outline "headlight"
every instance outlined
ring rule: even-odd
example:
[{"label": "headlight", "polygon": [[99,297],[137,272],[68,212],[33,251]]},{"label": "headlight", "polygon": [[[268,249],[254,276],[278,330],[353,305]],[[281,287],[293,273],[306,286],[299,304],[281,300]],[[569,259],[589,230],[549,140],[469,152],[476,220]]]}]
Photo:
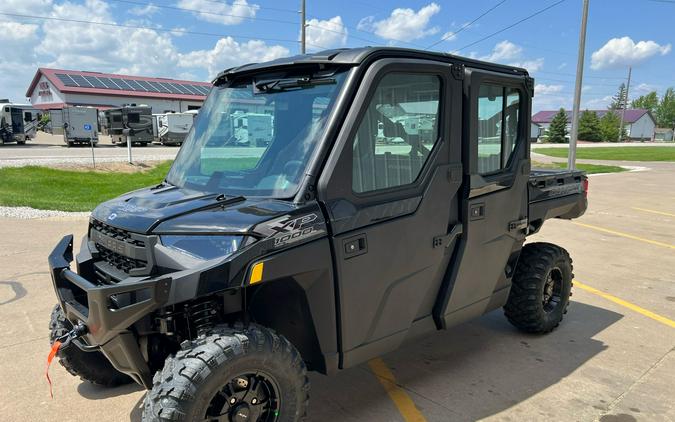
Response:
[{"label": "headlight", "polygon": [[217,258],[224,258],[232,254],[237,251],[244,237],[243,236],[221,235],[163,235],[159,237],[163,246],[201,260],[209,260]]}]

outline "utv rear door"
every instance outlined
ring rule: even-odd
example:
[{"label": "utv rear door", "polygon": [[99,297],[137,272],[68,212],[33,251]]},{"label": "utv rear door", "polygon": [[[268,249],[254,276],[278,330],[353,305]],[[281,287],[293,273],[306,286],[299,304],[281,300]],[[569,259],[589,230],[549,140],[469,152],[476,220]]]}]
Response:
[{"label": "utv rear door", "polygon": [[447,327],[477,316],[503,305],[508,297],[510,282],[524,240],[527,225],[528,187],[530,168],[528,140],[531,96],[530,79],[523,76],[512,76],[467,68],[464,80],[464,99],[465,109],[463,135],[466,188],[461,204],[461,219],[464,225],[463,235],[457,246],[435,313],[438,324]]},{"label": "utv rear door", "polygon": [[348,367],[395,348],[409,335],[415,332],[435,329],[432,311],[450,256],[445,246],[453,240],[446,235],[459,223],[457,195],[462,175],[460,156],[461,83],[451,76],[451,65],[419,60],[382,59],[368,66],[320,179],[318,195],[328,214],[336,274],[339,338],[342,354],[341,368]]}]

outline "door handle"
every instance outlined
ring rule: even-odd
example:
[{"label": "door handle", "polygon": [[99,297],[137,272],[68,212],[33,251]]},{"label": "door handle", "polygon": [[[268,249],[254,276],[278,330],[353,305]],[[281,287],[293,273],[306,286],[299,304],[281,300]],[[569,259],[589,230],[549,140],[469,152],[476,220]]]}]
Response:
[{"label": "door handle", "polygon": [[343,240],[343,248],[345,260],[356,256],[361,255],[367,252],[367,241],[366,234],[358,234],[360,235],[353,236]]}]

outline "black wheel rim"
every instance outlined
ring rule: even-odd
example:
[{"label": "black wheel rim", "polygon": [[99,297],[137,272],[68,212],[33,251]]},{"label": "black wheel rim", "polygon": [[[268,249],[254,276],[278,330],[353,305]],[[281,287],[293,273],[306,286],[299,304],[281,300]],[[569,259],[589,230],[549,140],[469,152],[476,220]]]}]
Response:
[{"label": "black wheel rim", "polygon": [[549,272],[545,283],[544,284],[542,302],[543,308],[546,313],[549,313],[553,311],[559,306],[561,299],[563,280],[562,270],[554,266]]},{"label": "black wheel rim", "polygon": [[251,372],[242,374],[234,377],[216,392],[209,403],[204,416],[204,421],[233,422],[265,422],[278,420],[280,408],[280,392],[277,382],[268,374],[261,372]]}]

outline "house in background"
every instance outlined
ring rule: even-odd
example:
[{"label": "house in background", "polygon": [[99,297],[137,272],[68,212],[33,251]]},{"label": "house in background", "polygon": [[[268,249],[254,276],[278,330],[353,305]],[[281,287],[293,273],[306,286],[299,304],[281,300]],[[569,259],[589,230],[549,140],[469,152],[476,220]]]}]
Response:
[{"label": "house in background", "polygon": [[674,140],[674,133],[673,129],[665,128],[657,128],[655,131],[654,141],[665,142],[670,142]]},{"label": "house in background", "polygon": [[[629,140],[652,141],[654,137],[656,126],[656,121],[649,111],[644,109],[628,109],[624,111],[624,122],[627,134]],[[532,123],[538,125],[541,129],[542,135],[549,127],[551,122],[558,111],[540,111],[532,116]],[[566,111],[567,117],[567,130],[570,131],[571,127],[571,121],[572,111]],[[599,119],[602,117],[611,110],[589,110],[595,112]],[[620,116],[623,111],[613,111]]]}]

